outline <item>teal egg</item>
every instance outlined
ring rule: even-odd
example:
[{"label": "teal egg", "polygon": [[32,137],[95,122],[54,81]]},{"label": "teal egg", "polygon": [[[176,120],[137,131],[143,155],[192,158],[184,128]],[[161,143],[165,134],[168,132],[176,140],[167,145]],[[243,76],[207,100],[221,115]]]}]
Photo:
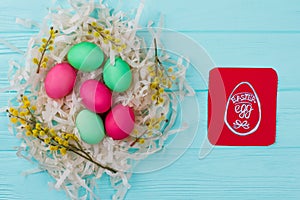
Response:
[{"label": "teal egg", "polygon": [[77,115],[76,120],[76,126],[79,132],[81,139],[85,142],[89,144],[96,144],[103,140],[105,133],[103,122],[101,118],[96,114],[88,110],[83,110]]},{"label": "teal egg", "polygon": [[102,50],[96,44],[89,42],[82,42],[72,46],[67,55],[68,61],[74,68],[84,72],[89,72],[93,71],[97,69],[102,65],[104,58],[104,54]]},{"label": "teal egg", "polygon": [[111,66],[110,59],[108,59],[104,67],[103,74],[104,83],[113,91],[118,92],[123,92],[127,90],[130,86],[132,81],[132,74],[129,65],[123,60],[119,57],[115,59],[115,64]]}]

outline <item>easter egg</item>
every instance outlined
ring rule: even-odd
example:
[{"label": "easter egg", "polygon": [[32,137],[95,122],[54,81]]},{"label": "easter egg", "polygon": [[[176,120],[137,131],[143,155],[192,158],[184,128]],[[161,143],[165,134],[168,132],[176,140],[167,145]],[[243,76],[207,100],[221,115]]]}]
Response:
[{"label": "easter egg", "polygon": [[61,63],[56,65],[50,70],[46,76],[44,83],[45,89],[46,92],[49,97],[55,99],[59,99],[69,94],[73,89],[75,83],[76,77],[76,72],[72,66],[67,63]]},{"label": "easter egg", "polygon": [[261,120],[261,106],[259,98],[254,88],[250,83],[246,82],[241,82],[235,87],[228,98],[226,105],[225,112],[225,116],[224,121],[230,131],[237,135],[244,136],[249,135],[255,132],[258,128],[260,124]]},{"label": "easter egg", "polygon": [[73,67],[81,71],[86,72],[90,72],[95,70],[99,68],[103,62],[104,58],[104,54],[102,50],[95,44],[90,42],[82,42],[73,46],[69,51],[67,55],[68,61]]},{"label": "easter egg", "polygon": [[104,67],[103,76],[104,81],[107,86],[112,90],[116,92],[123,92],[127,90],[130,86],[132,81],[132,73],[131,73],[129,65],[123,60],[119,57],[115,59],[115,64],[111,66],[110,59],[108,59]]},{"label": "easter egg", "polygon": [[102,83],[96,80],[86,80],[82,85],[80,89],[80,96],[85,107],[90,110],[97,113],[103,113],[109,110],[111,105],[112,98],[112,94],[110,90]]},{"label": "easter egg", "polygon": [[106,133],[107,135],[115,140],[121,140],[129,136],[129,135],[132,131],[134,127],[135,119],[134,113],[132,109],[132,108],[118,104],[110,111],[106,117],[105,121],[105,125]]},{"label": "easter egg", "polygon": [[95,113],[92,112],[88,110],[83,110],[77,115],[76,120],[76,126],[80,135],[81,139],[85,142],[89,144],[96,144],[100,142],[104,138],[105,134],[103,122],[101,118]]}]

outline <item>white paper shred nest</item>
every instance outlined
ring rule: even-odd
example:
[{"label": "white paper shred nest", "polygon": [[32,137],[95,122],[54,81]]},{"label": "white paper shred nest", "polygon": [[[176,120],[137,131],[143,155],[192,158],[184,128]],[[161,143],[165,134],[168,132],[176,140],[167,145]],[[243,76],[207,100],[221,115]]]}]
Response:
[{"label": "white paper shred nest", "polygon": [[[16,128],[18,138],[24,140],[18,149],[17,155],[31,161],[35,159],[39,164],[39,169],[25,172],[27,174],[38,172],[45,169],[56,181],[48,185],[56,189],[64,189],[71,199],[99,199],[93,190],[97,187],[97,180],[105,173],[110,176],[111,183],[116,192],[112,199],[123,199],[130,187],[129,180],[132,170],[131,161],[141,160],[152,154],[162,150],[164,143],[168,136],[186,128],[185,126],[179,130],[170,130],[175,122],[178,106],[177,99],[181,100],[187,95],[194,95],[194,90],[185,82],[185,75],[189,62],[184,63],[181,58],[172,63],[170,56],[164,52],[160,58],[162,62],[171,62],[176,70],[178,92],[171,93],[162,106],[151,105],[149,95],[149,89],[151,81],[147,67],[154,65],[154,46],[153,41],[149,49],[143,39],[136,35],[139,19],[142,13],[143,4],[138,8],[134,19],[125,19],[126,13],[120,11],[111,15],[110,9],[100,1],[96,3],[92,0],[69,0],[70,8],[60,8],[51,9],[41,25],[31,20],[17,19],[18,23],[30,28],[34,26],[40,28],[40,32],[29,41],[27,50],[25,54],[25,63],[21,64],[14,61],[10,62],[9,80],[11,87],[7,89],[17,91],[18,95],[30,90],[30,97],[37,97],[33,102],[37,107],[37,113],[41,113],[38,119],[51,127],[68,132],[72,132],[79,136],[75,124],[76,114],[83,109],[79,95],[79,88],[86,79],[102,79],[102,68],[90,73],[78,72],[76,84],[72,93],[63,99],[59,100],[54,100],[48,97],[44,88],[43,81],[48,71],[51,67],[36,74],[36,66],[32,63],[32,59],[39,56],[38,47],[42,38],[48,35],[49,30],[48,23],[60,32],[55,40],[55,50],[48,55],[50,66],[67,60],[66,55],[71,46],[82,41],[90,41],[99,45],[107,57],[114,61],[113,57],[120,56],[132,67],[133,81],[132,85],[128,91],[114,96],[113,104],[120,103],[131,106],[137,111],[149,109],[149,113],[145,117],[137,116],[136,129],[141,132],[147,130],[142,124],[147,120],[163,113],[166,115],[172,111],[169,121],[163,132],[157,132],[155,137],[146,140],[144,144],[137,143],[134,147],[138,150],[134,153],[128,151],[130,147],[128,141],[115,141],[106,136],[99,145],[89,145],[81,142],[84,149],[103,165],[107,165],[118,170],[116,174],[98,167],[90,162],[74,154],[68,154],[63,157],[56,153],[49,157],[48,149],[37,140],[33,140],[22,134],[21,126]],[[95,38],[87,34],[88,27],[87,23],[95,22],[104,24],[114,36],[121,39],[121,43],[127,44],[127,48],[119,54],[112,49],[110,44],[103,44],[100,38]],[[150,28],[149,30],[156,39],[158,44],[162,45],[159,39],[160,32],[156,32]],[[94,17],[90,15],[96,8],[98,16]],[[85,194],[79,194],[79,188],[84,189]],[[11,49],[23,53],[14,47],[9,45]],[[59,123],[53,127],[52,120]]]}]

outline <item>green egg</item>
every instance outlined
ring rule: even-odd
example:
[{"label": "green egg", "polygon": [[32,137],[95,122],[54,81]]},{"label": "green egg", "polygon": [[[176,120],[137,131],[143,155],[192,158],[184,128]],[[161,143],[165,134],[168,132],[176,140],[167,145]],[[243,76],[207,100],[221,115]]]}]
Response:
[{"label": "green egg", "polygon": [[69,51],[67,56],[68,60],[68,61],[74,68],[84,72],[90,72],[95,70],[99,68],[103,62],[104,58],[104,54],[102,50],[95,44],[90,42],[82,42],[73,46]]},{"label": "green egg", "polygon": [[127,90],[130,86],[132,81],[132,74],[129,65],[123,60],[119,57],[115,59],[115,65],[111,65],[110,60],[111,59],[108,59],[104,67],[103,76],[104,81],[108,88],[109,88],[113,91],[118,92],[123,92]]},{"label": "green egg", "polygon": [[81,139],[85,142],[89,144],[96,144],[102,141],[105,135],[105,132],[103,122],[101,118],[96,114],[88,110],[83,110],[77,115],[76,120],[76,126],[79,132]]}]

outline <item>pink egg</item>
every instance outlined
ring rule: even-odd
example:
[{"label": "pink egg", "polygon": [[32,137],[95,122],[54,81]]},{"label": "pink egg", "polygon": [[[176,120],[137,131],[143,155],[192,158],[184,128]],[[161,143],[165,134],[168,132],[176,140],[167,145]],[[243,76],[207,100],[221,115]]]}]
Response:
[{"label": "pink egg", "polygon": [[110,90],[102,83],[96,80],[86,80],[82,85],[80,89],[80,96],[85,107],[91,111],[98,113],[103,113],[109,110],[111,105],[112,98],[112,94]]},{"label": "pink egg", "polygon": [[44,83],[46,92],[49,97],[54,99],[58,99],[62,98],[70,93],[73,89],[75,83],[76,77],[76,72],[74,68],[70,65],[67,63],[61,63],[56,65],[50,70],[46,76]]},{"label": "pink egg", "polygon": [[115,140],[121,140],[129,136],[129,135],[132,131],[134,127],[135,119],[134,113],[132,109],[132,108],[118,104],[110,111],[106,117],[105,121],[105,125],[106,133],[107,135]]}]

